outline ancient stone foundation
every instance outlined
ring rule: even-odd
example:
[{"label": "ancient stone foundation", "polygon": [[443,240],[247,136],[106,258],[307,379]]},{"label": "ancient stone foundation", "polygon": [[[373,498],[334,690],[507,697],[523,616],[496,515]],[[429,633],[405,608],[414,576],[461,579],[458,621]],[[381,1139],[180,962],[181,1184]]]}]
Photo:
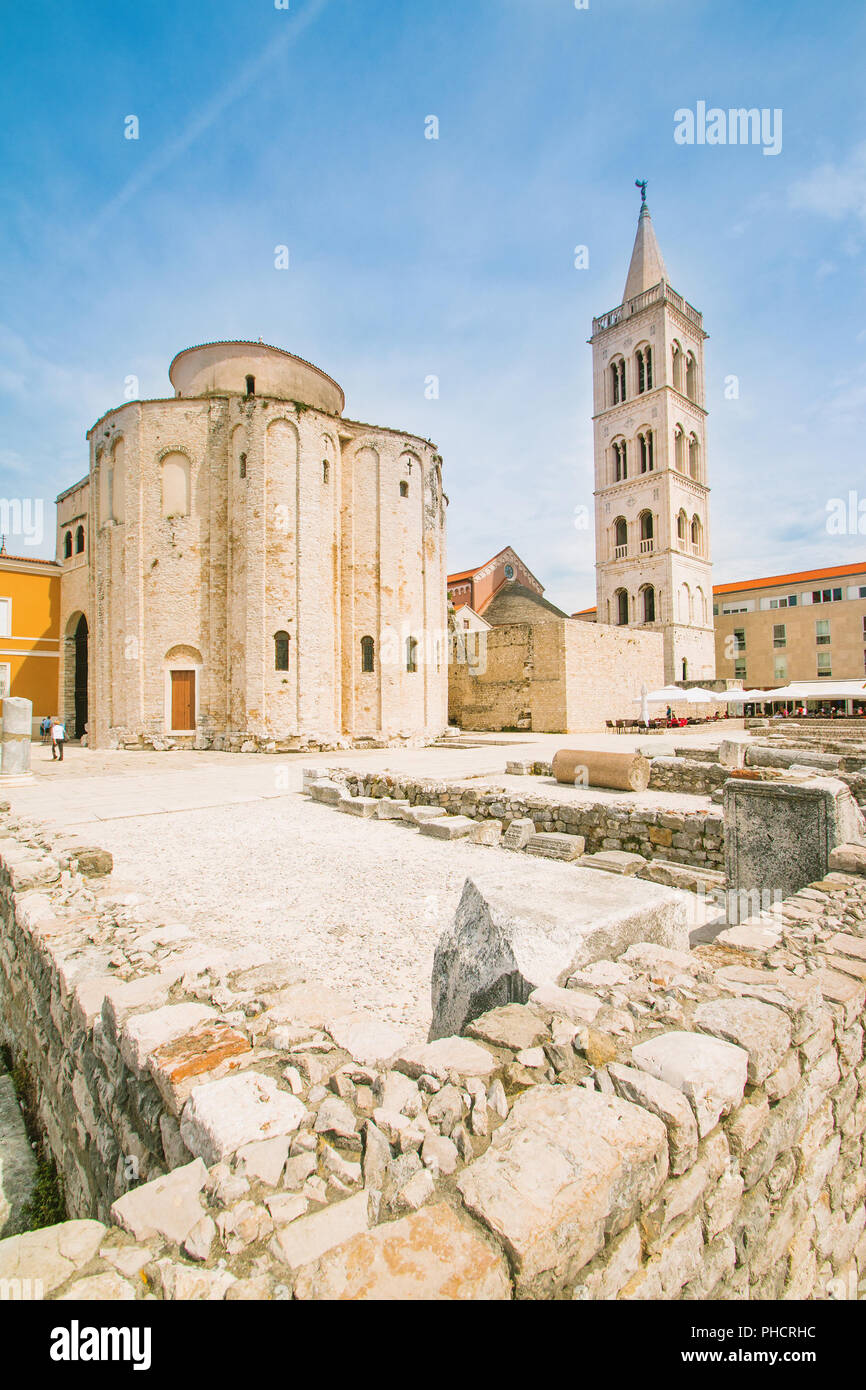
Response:
[{"label": "ancient stone foundation", "polygon": [[863,1025],[866,967],[866,857],[859,846],[836,848],[827,876],[786,901],[770,923],[745,924],[690,952],[636,940],[615,960],[584,961],[562,985],[541,984],[525,999],[476,1016],[461,1035],[420,1042],[356,1009],[352,1000],[243,951],[230,954],[203,945],[130,895],[113,897],[104,855],[50,842],[38,827],[6,817],[0,848],[0,1007],[4,1040],[26,1061],[38,1094],[40,1116],[65,1181],[71,1221],[0,1241],[0,1279],[37,1280],[35,1296],[99,1299],[446,1299],[853,1298],[866,1272],[866,1072]]}]

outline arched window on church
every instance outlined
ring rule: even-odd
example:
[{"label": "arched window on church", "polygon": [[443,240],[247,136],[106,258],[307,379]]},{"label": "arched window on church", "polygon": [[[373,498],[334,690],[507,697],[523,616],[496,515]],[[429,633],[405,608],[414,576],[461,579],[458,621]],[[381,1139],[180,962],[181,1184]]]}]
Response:
[{"label": "arched window on church", "polygon": [[681,425],[677,424],[675,428],[674,441],[675,439],[675,467],[677,471],[685,473],[685,436],[684,431]]},{"label": "arched window on church", "polygon": [[401,480],[399,486],[399,490],[401,498],[407,498],[409,494],[409,485],[407,481]]},{"label": "arched window on church", "polygon": [[79,525],[76,532],[76,540],[75,549],[77,554],[83,553],[85,548],[85,534],[83,525]]},{"label": "arched window on church", "polygon": [[612,390],[612,398],[611,403],[615,405],[626,400],[625,363],[624,358],[620,357],[612,362],[610,367]]},{"label": "arched window on church", "polygon": [[73,551],[72,531],[66,531],[64,538],[64,558],[66,559],[71,558]]},{"label": "arched window on church", "polygon": [[322,465],[322,472],[323,482],[326,486],[329,482],[329,475],[330,465],[328,460],[323,460]]},{"label": "arched window on church", "polygon": [[255,396],[255,377],[252,375],[246,375],[245,381],[246,387],[246,396]]},{"label": "arched window on church", "polygon": [[654,469],[654,454],[653,431],[648,429],[641,432],[638,437],[640,450],[640,463],[641,473],[645,473]]},{"label": "arched window on church", "polygon": [[361,668],[363,673],[372,673],[374,670],[374,639],[370,636],[366,636],[361,639]]},{"label": "arched window on church", "polygon": [[642,591],[643,599],[643,621],[646,623],[655,623],[655,618],[656,607],[655,598],[655,591],[652,585],[646,585]]},{"label": "arched window on church", "polygon": [[628,475],[627,452],[627,445],[625,440],[618,440],[612,445],[614,462],[614,481],[618,482],[626,480]]},{"label": "arched window on church", "polygon": [[625,518],[621,517],[614,522],[614,558],[623,558],[627,553],[627,524]]},{"label": "arched window on church", "polygon": [[640,550],[642,554],[651,553],[654,548],[654,520],[651,512],[646,511],[640,514]]},{"label": "arched window on church", "polygon": [[284,631],[278,631],[274,636],[274,669],[277,671],[289,671],[289,650],[290,638],[288,632]]},{"label": "arched window on church", "polygon": [[687,529],[688,523],[686,514],[684,510],[680,510],[677,517],[677,537],[678,541],[684,544],[687,538]]},{"label": "arched window on church", "polygon": [[693,353],[689,352],[686,357],[686,394],[690,400],[697,401],[697,364]]},{"label": "arched window on church", "polygon": [[706,598],[701,587],[697,586],[695,593],[695,605],[696,621],[703,626],[707,626],[707,611]]},{"label": "arched window on church", "polygon": [[683,356],[681,345],[675,340],[672,345],[672,382],[675,389],[682,392]]},{"label": "arched window on church", "polygon": [[689,437],[688,445],[689,463],[689,476],[696,481],[699,477],[700,462],[699,457],[699,444],[696,436],[693,432]]},{"label": "arched window on church", "polygon": [[167,454],[162,461],[162,491],[163,517],[169,517],[190,515],[190,461],[186,456],[178,451]]},{"label": "arched window on church", "polygon": [[410,673],[414,673],[418,671],[417,658],[418,641],[413,637],[409,636],[406,641],[406,670]]},{"label": "arched window on church", "polygon": [[700,554],[702,549],[702,526],[699,518],[696,513],[691,520],[691,541],[692,549],[695,554]]},{"label": "arched window on church", "polygon": [[617,609],[617,625],[628,625],[629,620],[628,603],[628,595],[626,589],[620,589],[616,591],[615,597]]}]

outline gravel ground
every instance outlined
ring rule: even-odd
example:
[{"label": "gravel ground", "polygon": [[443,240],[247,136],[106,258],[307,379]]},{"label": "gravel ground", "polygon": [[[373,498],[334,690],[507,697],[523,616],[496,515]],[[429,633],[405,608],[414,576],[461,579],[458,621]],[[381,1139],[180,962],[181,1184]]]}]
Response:
[{"label": "gravel ground", "polygon": [[426,1038],[431,1017],[430,982],[435,944],[454,913],[467,874],[493,868],[501,851],[478,846],[439,843],[397,823],[361,821],[291,793],[284,797],[216,808],[102,822],[92,839],[114,853],[117,888],[128,888],[158,902],[161,913],[188,924],[201,938],[230,949],[266,941],[274,960],[296,963],[298,978],[324,983],[351,994],[361,1006]]}]

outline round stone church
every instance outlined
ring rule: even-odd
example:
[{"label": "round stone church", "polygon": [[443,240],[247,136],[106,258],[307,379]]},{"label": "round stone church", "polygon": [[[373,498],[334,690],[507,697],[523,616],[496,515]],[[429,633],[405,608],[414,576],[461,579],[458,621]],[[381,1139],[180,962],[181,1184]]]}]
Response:
[{"label": "round stone church", "polygon": [[142,741],[222,748],[328,746],[367,741],[418,741],[437,736],[447,725],[446,502],[436,446],[404,432],[345,419],[343,389],[322,370],[283,350],[259,343],[221,342],[184,349],[169,366],[173,398],[131,401],[107,412],[89,431],[90,474],[58,497],[58,558],[61,562],[61,705],[70,734],[87,732],[94,747]]}]

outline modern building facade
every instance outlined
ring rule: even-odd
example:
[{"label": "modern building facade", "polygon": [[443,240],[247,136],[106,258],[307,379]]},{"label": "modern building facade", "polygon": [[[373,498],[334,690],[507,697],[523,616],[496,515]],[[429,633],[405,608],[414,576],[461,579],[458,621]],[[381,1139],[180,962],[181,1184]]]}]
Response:
[{"label": "modern building facade", "polygon": [[129,402],[107,412],[89,431],[89,475],[58,498],[58,559],[62,567],[62,696],[66,718],[80,733],[87,722],[92,745],[165,738],[205,746],[329,743],[344,739],[422,739],[439,733],[447,723],[447,630],[445,570],[445,508],[440,459],[433,444],[404,432],[346,420],[342,388],[321,370],[283,350],[261,344],[225,341],[179,352],[169,368],[174,397]]},{"label": "modern building facade", "polygon": [[593,320],[594,439],[597,619],[600,623],[650,629],[664,636],[665,681],[708,680],[715,677],[706,427],[703,320],[701,314],[671,287],[646,203],[644,187],[635,242],[621,305]]},{"label": "modern building facade", "polygon": [[866,561],[718,585],[714,590],[714,611],[717,675],[739,679],[749,688],[781,687],[793,681],[866,679]]}]

